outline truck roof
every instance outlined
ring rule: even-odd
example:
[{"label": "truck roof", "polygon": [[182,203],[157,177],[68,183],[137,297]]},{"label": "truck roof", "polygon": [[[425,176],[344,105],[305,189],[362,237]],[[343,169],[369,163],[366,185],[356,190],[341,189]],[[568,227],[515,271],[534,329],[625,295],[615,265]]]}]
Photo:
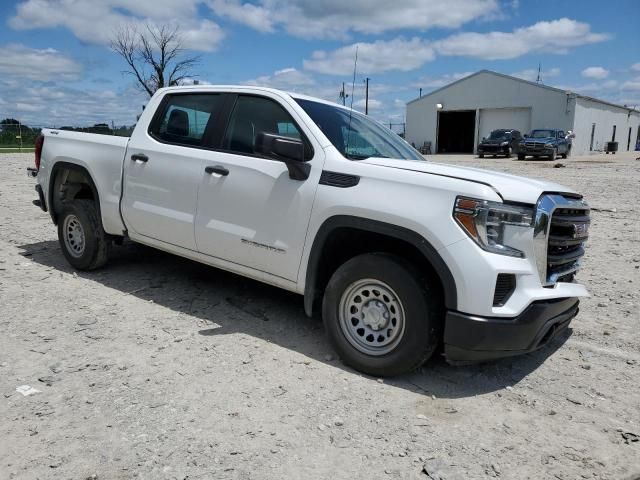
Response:
[{"label": "truck roof", "polygon": [[295,92],[291,92],[279,89],[268,87],[248,85],[213,85],[209,84],[205,85],[197,84],[199,85],[192,85],[165,87],[157,91],[166,93],[183,91],[200,92],[233,91],[244,92],[250,92],[261,91],[267,93],[272,93],[289,96],[293,99],[307,100],[325,104],[349,110],[349,108],[340,104],[315,97]]}]

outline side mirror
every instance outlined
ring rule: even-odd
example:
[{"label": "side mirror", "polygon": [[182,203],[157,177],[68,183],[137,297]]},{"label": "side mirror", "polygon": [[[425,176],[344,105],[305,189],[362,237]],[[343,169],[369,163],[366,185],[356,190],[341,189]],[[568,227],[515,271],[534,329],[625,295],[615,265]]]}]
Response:
[{"label": "side mirror", "polygon": [[305,149],[302,140],[270,133],[261,132],[256,136],[255,151],[264,155],[272,159],[284,162],[289,170],[290,178],[297,180],[305,180],[309,177],[311,166],[305,162]]},{"label": "side mirror", "polygon": [[482,137],[482,141],[485,141],[486,139],[486,137]]},{"label": "side mirror", "polygon": [[525,135],[522,137],[527,138],[530,136],[528,134],[523,134]]}]

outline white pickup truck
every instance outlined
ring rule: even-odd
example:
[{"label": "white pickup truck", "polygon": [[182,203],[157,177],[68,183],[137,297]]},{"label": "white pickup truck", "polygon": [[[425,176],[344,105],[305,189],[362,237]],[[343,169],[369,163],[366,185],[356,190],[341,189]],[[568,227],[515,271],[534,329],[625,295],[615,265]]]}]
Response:
[{"label": "white pickup truck", "polygon": [[452,363],[465,363],[530,352],[539,348],[567,326],[578,311],[578,298],[588,295],[586,288],[573,280],[581,259],[589,225],[589,208],[578,193],[556,184],[477,169],[433,163],[426,160],[397,135],[364,115],[322,100],[266,88],[231,86],[197,86],[160,89],[148,103],[130,139],[46,129],[37,144],[35,166],[29,173],[37,178],[38,205],[52,215],[64,255],[74,268],[88,270],[104,266],[112,246],[125,238],[302,294],[307,315],[320,307],[330,342],[346,364],[372,375],[394,375],[419,366],[443,343],[446,359]]}]

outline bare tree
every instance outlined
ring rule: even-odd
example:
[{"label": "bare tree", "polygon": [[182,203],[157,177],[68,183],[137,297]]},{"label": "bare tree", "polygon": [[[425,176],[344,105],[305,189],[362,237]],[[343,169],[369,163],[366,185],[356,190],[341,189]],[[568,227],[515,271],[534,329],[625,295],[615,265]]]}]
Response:
[{"label": "bare tree", "polygon": [[201,59],[197,56],[185,56],[181,34],[178,27],[169,25],[155,26],[147,24],[142,31],[133,26],[123,26],[115,34],[111,43],[111,49],[125,60],[129,67],[125,72],[135,78],[139,88],[151,96],[160,88],[167,86],[179,85],[184,79],[194,76],[189,72]]}]

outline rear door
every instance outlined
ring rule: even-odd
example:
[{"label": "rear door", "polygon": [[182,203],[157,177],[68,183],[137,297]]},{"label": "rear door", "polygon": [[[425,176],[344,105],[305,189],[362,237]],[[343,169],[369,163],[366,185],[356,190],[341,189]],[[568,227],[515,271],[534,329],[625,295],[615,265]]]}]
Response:
[{"label": "rear door", "polygon": [[[304,131],[302,119],[291,105],[272,94],[265,93],[261,95],[233,94],[233,106],[225,132],[217,152],[207,158],[201,168],[195,229],[199,252],[236,264],[248,267],[292,281],[296,281],[312,207],[324,160],[324,152],[315,139]],[[305,180],[291,179],[286,164],[257,153],[255,148],[257,135],[262,132],[302,139],[305,144],[306,157],[311,168],[309,177]]]},{"label": "rear door", "polygon": [[177,93],[166,95],[158,107],[148,129],[135,129],[129,143],[124,164],[124,189],[121,206],[123,216],[132,239],[137,235],[154,239],[170,244],[195,251],[194,219],[197,205],[197,190],[202,178],[204,159],[212,152],[207,147],[217,121],[223,121],[221,111],[225,96],[218,93]]}]

